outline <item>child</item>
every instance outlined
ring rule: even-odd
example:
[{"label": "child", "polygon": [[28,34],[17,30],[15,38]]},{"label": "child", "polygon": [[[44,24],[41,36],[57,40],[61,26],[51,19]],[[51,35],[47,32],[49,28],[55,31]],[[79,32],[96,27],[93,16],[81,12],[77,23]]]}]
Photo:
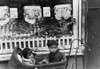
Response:
[{"label": "child", "polygon": [[35,63],[34,54],[33,54],[31,49],[29,48],[24,48],[23,51],[22,63],[29,65],[34,65]]},{"label": "child", "polygon": [[40,63],[40,64],[44,63],[49,64],[47,63],[57,62],[61,61],[63,59],[63,55],[60,51],[59,53],[58,44],[59,43],[55,40],[49,40],[47,43],[47,45],[49,49],[50,53],[49,52],[48,56],[44,57],[44,58]]}]

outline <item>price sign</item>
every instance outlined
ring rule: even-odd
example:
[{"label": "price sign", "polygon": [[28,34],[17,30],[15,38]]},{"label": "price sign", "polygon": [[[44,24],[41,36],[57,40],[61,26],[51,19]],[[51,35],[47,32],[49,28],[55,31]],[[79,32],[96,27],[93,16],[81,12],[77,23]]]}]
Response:
[{"label": "price sign", "polygon": [[18,18],[18,9],[16,8],[10,8],[10,18]]},{"label": "price sign", "polygon": [[43,16],[46,17],[50,17],[51,15],[50,11],[50,7],[43,7]]}]

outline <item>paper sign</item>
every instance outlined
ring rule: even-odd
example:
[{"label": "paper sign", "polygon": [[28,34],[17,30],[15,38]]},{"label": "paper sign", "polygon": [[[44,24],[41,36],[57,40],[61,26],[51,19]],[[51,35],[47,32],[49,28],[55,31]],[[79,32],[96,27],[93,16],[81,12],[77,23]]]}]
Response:
[{"label": "paper sign", "polygon": [[53,13],[55,13],[55,17],[57,20],[61,20],[63,16],[64,19],[69,19],[67,18],[71,17],[71,13],[72,7],[71,9],[71,4],[63,4],[61,5],[55,5],[54,10],[55,8],[55,12]]},{"label": "paper sign", "polygon": [[10,18],[18,18],[18,9],[16,8],[10,8]]},{"label": "paper sign", "polygon": [[7,24],[9,21],[9,14],[8,9],[10,9],[6,6],[0,6],[0,24],[1,26]]},{"label": "paper sign", "polygon": [[43,16],[46,17],[50,17],[51,15],[50,11],[50,7],[43,7]]},{"label": "paper sign", "polygon": [[35,24],[37,18],[38,19],[42,17],[41,8],[40,6],[25,6],[24,9],[24,17],[25,21],[29,22],[27,23]]}]

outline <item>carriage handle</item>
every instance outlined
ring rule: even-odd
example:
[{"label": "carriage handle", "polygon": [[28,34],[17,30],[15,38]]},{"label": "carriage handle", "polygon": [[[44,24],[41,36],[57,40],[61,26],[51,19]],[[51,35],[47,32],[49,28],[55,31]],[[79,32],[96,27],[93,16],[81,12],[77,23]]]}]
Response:
[{"label": "carriage handle", "polygon": [[71,51],[73,43],[73,42],[77,40],[81,42],[81,45],[80,44],[77,48],[81,47],[80,46],[84,46],[85,47],[90,51],[92,50],[88,47],[90,46],[87,46],[87,45],[83,43],[81,39],[75,38],[77,39],[74,39],[71,43],[71,45],[69,51],[69,56],[70,56]]},{"label": "carriage handle", "polygon": [[77,54],[79,47],[84,46],[85,47],[90,51],[92,50],[88,47],[90,46],[88,46],[81,41],[81,40],[77,38],[78,39],[74,39],[71,43],[70,52],[69,50],[69,55],[70,55],[72,47],[73,42],[76,40],[80,41],[81,43],[81,45],[78,45],[77,49],[76,50],[74,60],[75,62],[73,62],[72,67],[71,69],[73,69],[73,68],[75,64],[76,63],[75,69],[77,69],[77,61],[76,60]]}]

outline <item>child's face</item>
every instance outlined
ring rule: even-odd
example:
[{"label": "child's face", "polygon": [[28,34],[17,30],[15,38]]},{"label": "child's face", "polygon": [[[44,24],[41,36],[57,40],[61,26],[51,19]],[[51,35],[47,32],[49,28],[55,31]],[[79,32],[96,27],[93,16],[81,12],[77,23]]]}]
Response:
[{"label": "child's face", "polygon": [[56,45],[51,45],[53,46],[49,47],[50,52],[56,52],[58,48],[58,46]]},{"label": "child's face", "polygon": [[31,59],[35,56],[31,53],[30,53],[26,56],[30,59]]}]

